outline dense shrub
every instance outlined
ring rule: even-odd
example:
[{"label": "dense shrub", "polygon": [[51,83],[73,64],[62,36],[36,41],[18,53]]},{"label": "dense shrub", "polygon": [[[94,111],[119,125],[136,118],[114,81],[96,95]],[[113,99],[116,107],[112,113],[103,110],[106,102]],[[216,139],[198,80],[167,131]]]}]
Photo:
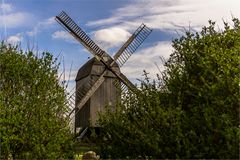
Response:
[{"label": "dense shrub", "polygon": [[225,22],[223,31],[215,31],[215,23],[210,21],[208,27],[204,27],[200,33],[185,32],[187,33],[178,39],[174,40],[172,45],[174,50],[169,59],[165,64],[166,69],[156,81],[149,81],[147,75],[145,80],[141,82],[141,94],[135,95],[128,93],[125,96],[122,103],[117,105],[115,113],[108,111],[100,116],[99,123],[102,127],[103,131],[99,139],[101,157],[124,158],[145,158],[149,157],[156,158],[218,158],[224,159],[229,158],[239,158],[239,144],[240,140],[239,117],[239,108],[240,92],[239,94],[240,72],[239,66],[240,58],[240,25],[239,20],[234,18],[232,28]]},{"label": "dense shrub", "polygon": [[73,143],[68,124],[68,120],[64,117],[67,107],[65,104],[66,100],[64,89],[59,83],[57,73],[58,65],[50,53],[44,53],[36,57],[31,51],[27,52],[21,51],[18,47],[14,47],[1,43],[0,46],[0,127],[0,152],[1,158],[13,157],[15,159],[47,159],[51,158],[52,159],[72,157],[73,153],[72,143]]}]

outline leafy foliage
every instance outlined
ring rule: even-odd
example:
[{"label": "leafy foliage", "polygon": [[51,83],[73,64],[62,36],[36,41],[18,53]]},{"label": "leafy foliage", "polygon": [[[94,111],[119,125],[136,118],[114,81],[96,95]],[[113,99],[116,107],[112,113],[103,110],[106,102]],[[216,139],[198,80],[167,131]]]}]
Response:
[{"label": "leafy foliage", "polygon": [[151,82],[147,76],[145,80],[141,82],[141,95],[135,96],[129,93],[126,94],[122,103],[117,106],[114,113],[109,110],[100,115],[99,123],[103,128],[99,141],[101,157],[124,158],[211,158],[239,158],[239,144],[240,140],[239,117],[239,109],[240,95],[239,90],[240,74],[239,69],[240,55],[240,21],[234,17],[233,21],[234,25],[231,27],[226,23],[223,31],[215,31],[215,22],[209,21],[209,27],[204,27],[200,33],[185,32],[186,34],[180,38],[173,41],[173,46],[174,50],[169,59],[165,64],[166,69],[158,79]]},{"label": "leafy foliage", "polygon": [[1,43],[0,46],[0,125],[1,155],[3,159],[11,156],[15,159],[25,158],[30,159],[36,158],[41,159],[50,159],[65,158],[73,156],[72,149],[73,143],[67,119],[63,116],[67,108],[65,104],[66,96],[65,98],[64,88],[59,84],[57,76],[58,65],[50,53],[43,53],[40,58],[36,57],[31,51],[25,53],[17,48]]}]

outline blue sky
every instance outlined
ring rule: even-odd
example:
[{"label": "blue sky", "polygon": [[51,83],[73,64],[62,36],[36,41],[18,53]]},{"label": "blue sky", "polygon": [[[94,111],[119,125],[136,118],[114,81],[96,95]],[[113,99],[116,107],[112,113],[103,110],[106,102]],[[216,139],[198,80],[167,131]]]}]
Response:
[{"label": "blue sky", "polygon": [[[112,55],[127,40],[130,35],[142,22],[154,30],[153,32],[121,69],[124,74],[131,79],[135,83],[137,78],[141,78],[142,72],[145,68],[153,79],[158,71],[156,64],[161,67],[160,56],[168,58],[173,49],[171,47],[171,40],[178,37],[190,26],[192,31],[199,31],[211,19],[217,22],[219,28],[221,29],[223,25],[222,21],[231,22],[232,16],[240,18],[240,0],[0,0],[0,38],[7,40],[8,43],[16,44],[20,43],[23,48],[28,48],[40,51],[48,51],[52,53],[56,56],[60,54],[64,60],[66,79],[67,81],[70,74],[70,88],[74,86],[74,79],[78,69],[92,56],[77,42],[55,21],[54,17],[63,10],[71,16],[84,31],[88,33],[93,40],[101,47]],[[72,69],[71,74],[69,72],[72,64]]]}]

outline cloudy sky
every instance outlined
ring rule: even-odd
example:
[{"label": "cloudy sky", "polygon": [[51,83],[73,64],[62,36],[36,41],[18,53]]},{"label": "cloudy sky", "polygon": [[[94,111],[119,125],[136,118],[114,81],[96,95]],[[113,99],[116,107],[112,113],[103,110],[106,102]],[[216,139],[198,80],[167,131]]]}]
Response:
[{"label": "cloudy sky", "polygon": [[39,52],[48,51],[56,56],[60,55],[62,64],[62,68],[65,68],[65,79],[70,81],[70,88],[74,86],[74,80],[78,69],[92,56],[77,42],[55,21],[54,17],[63,10],[72,17],[87,34],[102,48],[112,55],[116,52],[141,23],[145,23],[149,27],[153,29],[152,33],[136,52],[135,52],[121,69],[122,71],[131,81],[136,82],[136,78],[141,78],[144,68],[154,78],[158,70],[157,66],[161,66],[160,56],[168,58],[173,49],[171,47],[171,41],[181,35],[184,30],[191,28],[192,31],[199,31],[203,26],[208,24],[209,19],[217,22],[219,28],[221,28],[224,21],[231,22],[232,16],[240,18],[240,0],[0,0],[0,38],[5,40],[9,43],[15,44],[19,44],[26,49],[32,49]]}]

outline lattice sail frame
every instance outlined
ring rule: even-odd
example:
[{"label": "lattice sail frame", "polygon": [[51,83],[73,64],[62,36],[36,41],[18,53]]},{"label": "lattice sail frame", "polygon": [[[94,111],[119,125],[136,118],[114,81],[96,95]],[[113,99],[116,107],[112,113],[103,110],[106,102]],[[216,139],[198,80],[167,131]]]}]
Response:
[{"label": "lattice sail frame", "polygon": [[[153,31],[144,24],[141,24],[140,26],[132,35],[126,42],[118,51],[114,56],[113,59],[93,41],[90,38],[64,11],[62,11],[57,17],[56,15],[56,19],[59,23],[61,25],[78,41],[86,48],[87,48],[94,57],[103,63],[106,67],[105,71],[103,71],[102,75],[96,80],[91,81],[88,86],[86,90],[83,91],[78,93],[78,89],[76,89],[76,95],[74,96],[80,96],[81,98],[80,102],[76,106],[80,109],[87,101],[93,94],[97,89],[103,82],[105,78],[103,77],[106,73],[107,69],[117,76],[117,77],[121,82],[119,83],[124,90],[126,90],[126,88],[130,88],[133,91],[137,91],[137,88],[128,80],[126,76],[121,73],[116,73],[112,68],[113,65],[116,61],[121,68],[123,65],[136,50],[148,36],[148,35]],[[72,113],[76,110],[76,107],[70,107],[74,109],[72,109],[68,116],[70,117]],[[109,57],[107,61],[102,57]],[[71,100],[73,99],[72,94],[70,97]],[[69,102],[72,103],[71,101]]]},{"label": "lattice sail frame", "polygon": [[102,57],[105,53],[95,42],[91,40],[89,36],[71,19],[63,10],[57,17],[56,15],[56,20],[68,31],[70,31],[68,32],[85,47],[98,59],[102,59],[99,57]]},{"label": "lattice sail frame", "polygon": [[114,57],[117,57],[118,55],[117,62],[119,65],[121,67],[137,49],[149,35],[149,34],[153,31],[144,24],[141,24],[140,26],[132,35],[126,42],[119,50],[115,55]]},{"label": "lattice sail frame", "polygon": [[[109,70],[114,74],[126,85],[133,90],[135,90],[135,86],[124,76],[112,70],[112,65],[115,63],[116,59],[113,60],[107,53],[99,48],[86,34],[82,29],[78,26],[77,25],[65,12],[61,12],[57,17],[56,15],[56,20],[72,35],[83,45],[93,54],[95,58],[102,62],[108,70]],[[99,53],[95,53],[95,51],[97,52]]]}]

